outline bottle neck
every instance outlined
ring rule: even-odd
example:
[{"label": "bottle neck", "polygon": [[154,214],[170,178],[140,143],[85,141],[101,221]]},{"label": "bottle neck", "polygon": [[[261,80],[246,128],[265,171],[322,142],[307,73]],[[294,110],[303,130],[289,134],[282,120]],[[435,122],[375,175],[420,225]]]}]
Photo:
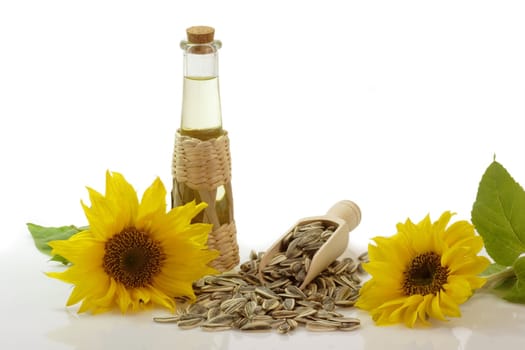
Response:
[{"label": "bottle neck", "polygon": [[223,134],[218,75],[218,48],[220,48],[220,42],[214,42],[206,44],[194,44],[183,42],[180,44],[184,51],[184,73],[183,94],[181,124],[181,134],[190,136],[201,139],[208,139],[217,137]]}]

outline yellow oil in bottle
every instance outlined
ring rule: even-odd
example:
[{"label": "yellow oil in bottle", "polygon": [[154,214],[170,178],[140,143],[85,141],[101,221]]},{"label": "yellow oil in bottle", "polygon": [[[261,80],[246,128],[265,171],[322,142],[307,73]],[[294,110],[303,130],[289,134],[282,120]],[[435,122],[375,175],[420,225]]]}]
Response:
[{"label": "yellow oil in bottle", "polygon": [[183,95],[181,125],[181,134],[194,137],[203,140],[219,137],[223,134],[219,87],[218,77],[184,77],[183,86]]},{"label": "yellow oil in bottle", "polygon": [[[180,135],[194,138],[205,141],[223,136],[222,120],[218,76],[185,76],[183,83],[183,96]],[[223,185],[217,187],[215,191],[204,191],[191,188],[185,183],[178,183],[174,177],[172,201],[173,206],[181,205],[194,200],[198,203],[203,201],[208,203],[208,208],[195,217],[193,221],[211,223],[217,227],[229,223],[233,220],[231,190]]]}]

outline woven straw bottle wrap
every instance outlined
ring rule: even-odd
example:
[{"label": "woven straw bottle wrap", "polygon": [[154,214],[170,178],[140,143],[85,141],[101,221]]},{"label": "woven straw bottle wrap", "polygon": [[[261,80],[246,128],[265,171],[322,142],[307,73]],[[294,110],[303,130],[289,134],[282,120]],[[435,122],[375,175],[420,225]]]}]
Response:
[{"label": "woven straw bottle wrap", "polygon": [[[213,227],[208,239],[208,247],[219,251],[221,255],[209,265],[222,272],[234,268],[239,262],[239,251],[236,236],[236,229],[233,212],[233,199],[231,183],[231,161],[229,140],[227,132],[223,130],[220,121],[220,101],[218,101],[218,83],[217,81],[216,97],[219,117],[218,128],[201,130],[197,129],[186,130],[182,127],[176,132],[175,145],[172,168],[173,181],[172,206],[180,205],[192,200],[206,202],[209,206],[195,219],[199,222],[210,223]],[[201,58],[220,47],[220,42],[213,41],[214,30],[210,27],[192,27],[187,29],[188,41],[182,41],[181,46],[185,51],[185,77],[193,68],[187,68],[191,57],[195,58],[198,63],[197,69],[201,72],[203,66]],[[199,106],[206,102],[205,96],[197,96]],[[211,64],[211,71],[217,70],[217,63],[216,58]],[[184,96],[184,103],[189,104]],[[191,113],[185,118],[192,117]],[[202,108],[196,105],[196,109]],[[180,123],[184,126],[184,120]]]}]

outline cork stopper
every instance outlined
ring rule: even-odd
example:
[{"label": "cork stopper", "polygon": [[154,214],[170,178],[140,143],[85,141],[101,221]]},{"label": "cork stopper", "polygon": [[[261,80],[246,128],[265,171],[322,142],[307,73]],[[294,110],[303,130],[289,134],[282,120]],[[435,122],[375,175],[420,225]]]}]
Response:
[{"label": "cork stopper", "polygon": [[187,38],[190,43],[199,44],[211,43],[214,39],[214,31],[215,31],[213,27],[205,26],[194,26],[186,29],[187,34]]}]

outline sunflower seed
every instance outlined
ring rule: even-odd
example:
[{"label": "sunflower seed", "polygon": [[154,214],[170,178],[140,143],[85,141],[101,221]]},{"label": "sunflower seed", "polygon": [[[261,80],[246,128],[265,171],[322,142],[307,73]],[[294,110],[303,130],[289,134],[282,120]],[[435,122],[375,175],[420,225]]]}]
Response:
[{"label": "sunflower seed", "polygon": [[341,307],[350,307],[355,305],[356,301],[357,300],[342,300],[338,301],[335,301],[335,305]]},{"label": "sunflower seed", "polygon": [[255,316],[258,306],[256,301],[250,300],[245,304],[244,309],[245,316],[249,318]]},{"label": "sunflower seed", "polygon": [[272,259],[269,264],[270,265],[275,265],[279,264],[284,261],[287,260],[287,256],[283,254],[279,254],[272,258]]},{"label": "sunflower seed", "polygon": [[335,308],[335,303],[334,299],[330,297],[331,298],[327,298],[322,302],[323,308],[323,309],[329,311],[333,311]]},{"label": "sunflower seed", "polygon": [[208,310],[209,309],[200,304],[194,303],[196,304],[191,304],[188,309],[188,313],[196,314],[201,315],[207,314]]},{"label": "sunflower seed", "polygon": [[285,288],[285,292],[288,294],[301,299],[306,299],[307,297],[301,289],[294,285],[290,285]]},{"label": "sunflower seed", "polygon": [[369,251],[365,251],[365,252],[361,254],[358,256],[358,260],[363,262],[367,262],[369,261],[368,252]]},{"label": "sunflower seed", "polygon": [[204,316],[199,314],[189,313],[184,313],[179,316],[179,320],[182,321],[196,319],[204,319]]},{"label": "sunflower seed", "polygon": [[258,276],[256,274],[258,270],[258,268],[257,266],[253,272],[254,273],[245,274],[243,277],[247,283],[248,283],[256,287],[261,284],[260,283]]},{"label": "sunflower seed", "polygon": [[292,329],[290,325],[285,321],[284,321],[279,324],[278,323],[277,329],[278,333],[283,334],[285,334],[291,331]]},{"label": "sunflower seed", "polygon": [[272,328],[272,326],[270,322],[262,321],[253,321],[247,323],[240,327],[240,329],[244,331],[261,330],[268,330]]},{"label": "sunflower seed", "polygon": [[231,325],[231,323],[235,320],[235,316],[228,314],[221,314],[209,319],[204,323],[205,325],[216,324]]},{"label": "sunflower seed", "polygon": [[360,324],[358,323],[343,323],[345,324],[341,324],[338,328],[338,330],[343,331],[351,331],[356,329],[360,327]]},{"label": "sunflower seed", "polygon": [[339,316],[333,319],[336,320],[341,323],[355,323],[359,324],[360,322],[360,320],[356,318],[350,317]]},{"label": "sunflower seed", "polygon": [[204,318],[199,318],[190,318],[182,320],[179,320],[179,322],[177,324],[179,328],[184,329],[190,329],[194,328],[198,326],[204,322]]},{"label": "sunflower seed", "polygon": [[290,330],[294,330],[298,326],[298,322],[294,319],[288,318],[290,319],[286,319],[286,323],[288,323],[290,327]]},{"label": "sunflower seed", "polygon": [[281,304],[278,299],[265,299],[262,304],[262,308],[267,311],[273,310],[279,307],[280,307]]},{"label": "sunflower seed", "polygon": [[286,250],[286,257],[289,258],[294,258],[299,257],[303,253],[301,249],[299,249],[297,240],[298,239],[291,241]]},{"label": "sunflower seed", "polygon": [[305,293],[308,296],[317,293],[317,284],[315,283],[311,283],[306,286]]},{"label": "sunflower seed", "polygon": [[239,297],[241,298],[235,298],[223,301],[220,306],[221,310],[225,313],[230,314],[234,312],[236,312],[243,308],[247,302],[247,299],[243,297]]},{"label": "sunflower seed", "polygon": [[234,290],[234,286],[230,286],[212,285],[208,285],[201,288],[201,291],[206,292],[229,292]]},{"label": "sunflower seed", "polygon": [[314,309],[318,309],[316,310],[322,309],[322,304],[316,301],[308,300],[298,300],[296,303],[299,305],[308,307]]},{"label": "sunflower seed", "polygon": [[293,298],[286,298],[283,302],[282,304],[284,309],[287,310],[293,310],[295,306],[295,299]]},{"label": "sunflower seed", "polygon": [[314,315],[319,311],[315,309],[308,307],[300,307],[302,308],[297,308],[296,310],[298,313],[298,315],[296,319],[297,321],[297,318],[305,318],[309,316]]},{"label": "sunflower seed", "polygon": [[273,291],[266,287],[260,286],[261,287],[256,287],[255,292],[256,293],[262,296],[262,297],[274,299],[279,299],[279,296],[273,292]]},{"label": "sunflower seed", "polygon": [[270,315],[262,314],[264,315],[257,315],[252,318],[251,321],[261,321],[272,322],[276,320]]},{"label": "sunflower seed", "polygon": [[221,302],[221,300],[214,300],[210,299],[202,302],[197,302],[200,304],[209,309],[212,308],[219,307]]},{"label": "sunflower seed", "polygon": [[306,271],[304,268],[302,269],[296,274],[295,279],[299,282],[305,281],[304,280],[306,276]]},{"label": "sunflower seed", "polygon": [[164,323],[178,322],[180,319],[180,317],[178,316],[174,316],[172,317],[155,317],[153,318],[155,322]]},{"label": "sunflower seed", "polygon": [[311,331],[321,332],[328,331],[334,331],[338,329],[338,325],[333,324],[329,323],[322,323],[319,321],[310,321],[306,322],[306,329],[310,330]]},{"label": "sunflower seed", "polygon": [[213,331],[211,332],[223,331],[232,329],[232,326],[220,324],[203,324],[200,328],[206,331]]},{"label": "sunflower seed", "polygon": [[335,228],[327,228],[321,233],[320,238],[323,240],[328,240],[332,235],[335,230]]},{"label": "sunflower seed", "polygon": [[353,289],[348,286],[341,286],[336,290],[334,298],[336,302],[346,300],[353,295]]},{"label": "sunflower seed", "polygon": [[298,322],[293,319],[287,319],[277,324],[277,330],[280,334],[284,334],[289,333],[289,332],[294,330],[298,326]]},{"label": "sunflower seed", "polygon": [[333,269],[333,273],[336,274],[340,274],[344,272],[348,268],[352,265],[354,264],[352,260],[348,258],[345,258],[336,265]]},{"label": "sunflower seed", "polygon": [[298,314],[296,311],[290,310],[276,310],[271,313],[272,318],[279,319],[293,318],[298,316]]},{"label": "sunflower seed", "polygon": [[286,278],[281,278],[267,285],[267,288],[271,289],[269,290],[274,290],[280,287],[282,287],[290,283],[290,280]]},{"label": "sunflower seed", "polygon": [[216,306],[217,307],[213,307],[209,309],[208,308],[207,316],[206,316],[208,320],[213,318],[217,316],[221,313],[220,307]]},{"label": "sunflower seed", "polygon": [[212,292],[212,294],[210,294],[210,298],[213,300],[219,300],[221,301],[229,298],[230,296],[231,298],[231,292]]}]

